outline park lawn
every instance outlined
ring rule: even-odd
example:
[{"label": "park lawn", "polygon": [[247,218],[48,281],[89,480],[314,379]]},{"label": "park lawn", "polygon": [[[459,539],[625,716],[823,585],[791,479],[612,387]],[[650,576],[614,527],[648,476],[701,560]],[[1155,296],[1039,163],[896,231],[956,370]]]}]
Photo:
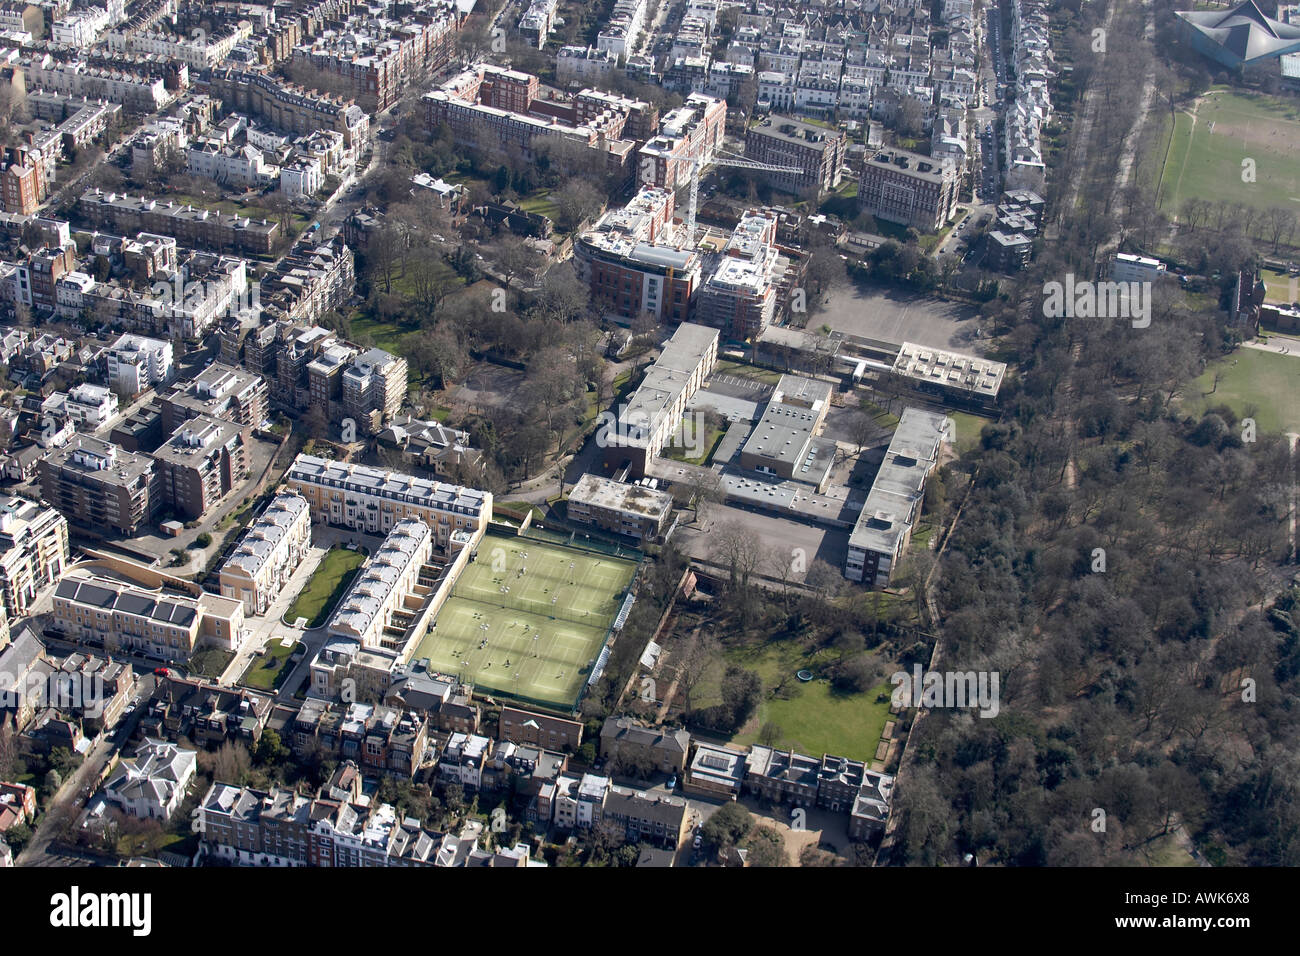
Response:
[{"label": "park lawn", "polygon": [[[834,690],[827,679],[815,679],[807,683],[799,683],[793,697],[787,700],[770,698],[760,706],[758,728],[769,722],[777,724],[782,732],[775,745],[817,756],[828,754],[872,762],[889,714],[891,685],[882,683],[864,693],[844,694]],[[731,741],[732,745],[745,746],[756,744],[758,733],[737,734]],[[885,700],[877,700],[883,693]]]},{"label": "park lawn", "polygon": [[284,641],[278,638],[272,638],[260,654],[253,658],[240,681],[242,684],[266,691],[276,690],[280,682],[289,670],[286,665],[297,641],[292,640]]},{"label": "park lawn", "polygon": [[518,200],[518,205],[526,212],[543,215],[554,221],[558,213],[558,207],[550,191],[542,191]]},{"label": "park lawn", "polygon": [[307,618],[309,627],[317,627],[324,623],[338,601],[342,596],[365,559],[365,554],[359,550],[354,551],[344,548],[333,548],[325,555],[305,588],[298,596],[285,614],[285,620],[293,624],[299,617]]},{"label": "park lawn", "polygon": [[[1210,407],[1226,404],[1241,417],[1253,416],[1260,432],[1300,432],[1300,390],[1295,386],[1300,379],[1300,356],[1279,354],[1250,348],[1240,348],[1230,356],[1208,367],[1204,373],[1187,386],[1180,403],[1185,414],[1200,416]],[[1214,371],[1221,368],[1225,374],[1214,391]]]},{"label": "park lawn", "polygon": [[378,347],[394,354],[403,355],[406,340],[409,336],[419,334],[416,330],[404,331],[395,323],[385,322],[357,315],[351,322],[352,336],[365,335]]},{"label": "park lawn", "polygon": [[[1180,112],[1175,119],[1175,126],[1163,174],[1159,203],[1161,210],[1178,215],[1188,198],[1207,197],[1269,209],[1300,197],[1300,111],[1286,99],[1217,88],[1206,93],[1196,104],[1195,125],[1189,112]],[[1253,167],[1243,167],[1244,160],[1253,160]]]},{"label": "park lawn", "polygon": [[950,412],[948,417],[955,423],[955,438],[954,447],[959,454],[964,454],[979,445],[981,429],[988,424],[992,424],[994,420],[964,412]]},{"label": "park lawn", "polygon": [[[783,731],[776,744],[819,756],[825,753],[868,761],[873,760],[888,715],[891,686],[884,682],[863,693],[845,694],[834,690],[822,674],[839,659],[836,651],[821,649],[808,654],[797,640],[782,640],[725,649],[722,661],[716,661],[692,694],[691,707],[700,709],[720,702],[720,682],[726,664],[734,663],[759,673],[765,694],[754,717],[729,742],[742,747],[755,743],[763,726],[772,721]],[[796,671],[806,668],[818,676],[806,684],[795,677]],[[777,698],[772,691],[784,681],[789,700]],[[876,701],[881,692],[886,695],[885,701]]]}]

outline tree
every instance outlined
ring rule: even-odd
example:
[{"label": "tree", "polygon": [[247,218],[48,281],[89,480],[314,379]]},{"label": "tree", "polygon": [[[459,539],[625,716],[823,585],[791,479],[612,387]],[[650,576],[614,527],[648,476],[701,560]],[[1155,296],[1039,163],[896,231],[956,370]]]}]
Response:
[{"label": "tree", "polygon": [[268,728],[263,731],[257,745],[256,755],[259,762],[270,765],[276,765],[288,755],[289,751],[284,745],[279,734],[274,729]]},{"label": "tree", "polygon": [[446,328],[441,328],[434,332],[416,337],[408,352],[408,358],[416,371],[427,379],[431,379],[437,387],[444,388],[451,382],[457,380],[468,362],[468,357],[453,332]]},{"label": "tree", "polygon": [[4,834],[4,840],[17,855],[30,843],[33,833],[29,826],[24,823],[19,823],[10,827]]},{"label": "tree", "polygon": [[571,260],[551,268],[544,277],[534,307],[534,312],[539,318],[567,323],[576,320],[586,312],[590,305],[590,287],[577,277]]},{"label": "tree", "polygon": [[501,274],[505,278],[507,291],[512,288],[513,281],[516,277],[530,275],[538,263],[538,253],[522,239],[512,233],[505,233],[492,250],[492,260]]},{"label": "tree", "polygon": [[455,783],[451,783],[446,785],[443,792],[443,799],[449,811],[455,814],[461,813],[465,807],[465,795],[463,787],[459,784]]},{"label": "tree", "polygon": [[738,729],[746,723],[761,701],[762,693],[762,680],[756,672],[742,668],[737,665],[728,665],[721,684],[722,707],[731,714],[731,726]]},{"label": "tree", "polygon": [[17,775],[16,771],[19,765],[19,756],[17,742],[17,735],[10,721],[6,716],[0,715],[0,780],[11,780]]},{"label": "tree", "polygon": [[59,747],[52,750],[48,759],[48,763],[51,768],[57,770],[64,778],[76,768],[80,762],[80,758],[75,756],[67,748]]},{"label": "tree", "polygon": [[678,685],[684,696],[686,708],[690,709],[692,692],[707,672],[710,664],[721,657],[721,644],[710,629],[706,631],[697,630],[689,640],[682,654],[677,671]]},{"label": "tree", "polygon": [[556,223],[564,232],[574,232],[584,223],[598,215],[605,205],[605,196],[586,179],[576,178],[567,182],[553,194],[558,213]]},{"label": "tree", "polygon": [[241,743],[227,742],[221,746],[213,756],[200,752],[199,758],[200,768],[207,762],[210,767],[210,775],[215,782],[227,783],[236,786],[244,786],[247,782],[251,767],[251,758],[247,747]]},{"label": "tree", "polygon": [[[831,684],[835,689],[849,693],[861,693],[867,691],[876,681],[876,669],[869,657],[864,654],[858,654],[840,663],[836,668]],[[858,637],[857,646],[861,647],[861,639]]]},{"label": "tree", "polygon": [[774,747],[780,741],[784,734],[783,728],[778,724],[772,721],[767,721],[760,727],[758,738],[759,742],[765,746]]},{"label": "tree", "polygon": [[776,830],[767,826],[757,826],[749,834],[747,840],[748,855],[747,862],[754,867],[779,867],[788,866],[789,862],[785,849],[783,836]]},{"label": "tree", "polygon": [[434,319],[439,304],[448,290],[448,284],[444,275],[445,267],[436,257],[421,254],[411,263],[409,288],[411,292],[410,300],[416,314],[423,325],[429,323]]},{"label": "tree", "polygon": [[702,826],[700,832],[702,846],[716,852],[736,845],[748,835],[753,825],[753,818],[749,811],[739,803],[733,801],[724,804],[714,812]]},{"label": "tree", "polygon": [[370,235],[365,248],[365,268],[370,282],[382,285],[385,294],[391,294],[392,284],[402,252],[402,240],[399,230],[390,223],[386,223]]},{"label": "tree", "polygon": [[750,578],[760,564],[763,549],[761,541],[753,531],[740,522],[733,520],[719,524],[711,536],[712,540],[711,555],[729,572],[731,588],[745,592],[750,584]]},{"label": "tree", "polygon": [[52,795],[56,793],[63,786],[63,778],[56,769],[50,769],[47,773],[44,779],[44,788],[47,794]]}]

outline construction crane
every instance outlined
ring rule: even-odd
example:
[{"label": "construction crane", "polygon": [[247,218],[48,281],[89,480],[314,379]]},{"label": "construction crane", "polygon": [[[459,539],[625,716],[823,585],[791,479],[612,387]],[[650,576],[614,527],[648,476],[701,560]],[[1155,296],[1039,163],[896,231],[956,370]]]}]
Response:
[{"label": "construction crane", "polygon": [[[803,174],[807,171],[800,167],[764,164],[738,156],[726,155],[719,152],[710,162],[715,165],[769,172]],[[692,162],[688,211],[686,223],[688,244],[693,248],[696,240],[696,218],[700,174],[702,163],[698,156]]]}]

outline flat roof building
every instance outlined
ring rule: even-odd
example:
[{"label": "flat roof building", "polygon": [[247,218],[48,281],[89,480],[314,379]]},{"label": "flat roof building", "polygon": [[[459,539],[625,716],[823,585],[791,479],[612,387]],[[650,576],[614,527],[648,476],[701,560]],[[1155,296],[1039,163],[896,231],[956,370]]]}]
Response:
[{"label": "flat roof building", "polygon": [[892,371],[918,390],[935,393],[948,398],[988,405],[995,403],[1006,372],[1006,364],[909,342],[903,342]]},{"label": "flat roof building", "polygon": [[660,536],[667,526],[672,508],[671,494],[638,485],[619,482],[591,474],[584,474],[570,493],[567,502],[567,517],[572,521],[642,540],[652,540]]},{"label": "flat roof building", "polygon": [[800,168],[803,172],[793,173],[771,171],[758,173],[775,187],[783,191],[800,195],[810,191],[820,194],[834,190],[840,184],[841,170],[846,161],[847,136],[843,132],[785,116],[774,115],[765,117],[746,131],[745,158],[768,165]]},{"label": "flat roof building", "polygon": [[203,369],[192,381],[179,384],[176,388],[161,397],[164,433],[171,434],[186,421],[201,415],[223,419],[251,429],[260,428],[268,415],[268,387],[260,375],[219,363],[214,363]]},{"label": "flat roof building", "polygon": [[905,408],[857,522],[849,538],[845,574],[849,580],[862,582],[872,589],[887,588],[909,543],[914,523],[920,512],[926,480],[936,466],[942,444],[948,437],[947,418],[942,414],[915,408]]},{"label": "flat roof building", "polygon": [[199,415],[182,423],[168,439],[152,453],[158,464],[164,505],[171,508],[184,520],[198,520],[248,476],[247,445],[247,429],[228,420]]},{"label": "flat roof building", "polygon": [[940,161],[901,149],[890,148],[878,151],[863,164],[859,188],[859,208],[878,218],[917,228],[921,232],[936,232],[942,229],[955,215],[958,180],[956,169],[951,160]]},{"label": "flat roof building", "polygon": [[68,444],[50,451],[37,465],[43,497],[71,521],[98,529],[109,530],[125,535],[133,535],[144,525],[155,521],[164,503],[157,462],[147,456],[128,452],[108,442],[86,435],[76,435]]},{"label": "flat roof building", "polygon": [[605,464],[619,468],[624,461],[629,461],[636,477],[644,476],[648,461],[655,457],[679,427],[687,404],[717,363],[718,330],[691,323],[681,323],[664,347],[660,357],[646,373],[642,383],[618,411],[616,419],[604,427],[597,439],[605,450]]}]

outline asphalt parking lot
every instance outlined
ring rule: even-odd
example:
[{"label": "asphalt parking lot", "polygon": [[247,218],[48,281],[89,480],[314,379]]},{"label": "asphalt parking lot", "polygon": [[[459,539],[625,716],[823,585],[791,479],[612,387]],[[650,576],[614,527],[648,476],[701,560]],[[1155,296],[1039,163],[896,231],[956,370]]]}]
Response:
[{"label": "asphalt parking lot", "polygon": [[978,326],[976,309],[968,305],[884,288],[874,290],[848,285],[834,288],[826,305],[809,323],[818,326],[825,324],[838,331],[896,345],[909,341],[927,346],[977,354],[982,352],[982,341],[975,336]]}]

